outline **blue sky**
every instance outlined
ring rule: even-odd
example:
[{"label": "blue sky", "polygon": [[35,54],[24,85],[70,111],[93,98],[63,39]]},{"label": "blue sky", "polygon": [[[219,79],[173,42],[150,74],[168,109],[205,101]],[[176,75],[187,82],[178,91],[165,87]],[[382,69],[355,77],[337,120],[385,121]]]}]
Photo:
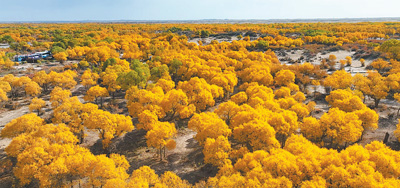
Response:
[{"label": "blue sky", "polygon": [[324,18],[349,18],[400,17],[400,1],[396,0],[285,0],[176,0],[1,0],[0,21],[69,21],[92,20],[187,20],[210,19],[269,19]]}]

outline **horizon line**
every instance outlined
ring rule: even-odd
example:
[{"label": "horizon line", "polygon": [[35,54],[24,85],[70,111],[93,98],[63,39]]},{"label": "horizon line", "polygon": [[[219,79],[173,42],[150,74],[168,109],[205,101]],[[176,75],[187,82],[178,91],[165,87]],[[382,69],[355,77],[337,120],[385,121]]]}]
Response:
[{"label": "horizon line", "polygon": [[1,24],[26,23],[116,23],[114,22],[121,23],[188,23],[192,22],[207,23],[216,23],[220,22],[231,23],[237,22],[242,23],[252,23],[256,22],[277,23],[285,23],[296,22],[309,21],[320,22],[318,21],[327,22],[337,22],[342,20],[353,21],[362,21],[366,22],[371,21],[373,22],[400,21],[400,17],[366,17],[358,18],[344,17],[342,18],[285,18],[263,19],[204,19],[199,19],[177,20],[169,19],[161,20],[163,19],[158,20],[154,19],[155,20],[134,20],[130,19],[110,20],[59,20],[37,21],[0,21]]}]

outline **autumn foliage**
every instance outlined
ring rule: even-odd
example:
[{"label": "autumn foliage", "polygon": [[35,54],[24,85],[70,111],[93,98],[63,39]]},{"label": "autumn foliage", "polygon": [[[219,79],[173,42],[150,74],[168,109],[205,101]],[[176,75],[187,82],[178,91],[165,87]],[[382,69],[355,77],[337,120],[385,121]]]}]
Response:
[{"label": "autumn foliage", "polygon": [[[379,128],[379,110],[385,110],[385,99],[400,101],[400,43],[389,39],[399,31],[399,23],[366,23],[285,23],[263,24],[97,24],[93,23],[71,24],[0,24],[0,42],[11,43],[11,50],[0,50],[0,70],[13,71],[12,53],[50,50],[55,61],[65,65],[39,70],[21,71],[20,75],[4,73],[0,79],[0,106],[19,108],[18,103],[23,101],[29,105],[29,112],[6,123],[0,134],[2,138],[13,139],[4,151],[12,162],[14,185],[18,187],[160,187],[400,187],[400,153],[378,141],[359,145],[365,134]],[[319,62],[296,62],[290,65],[281,64],[275,52],[300,49],[315,55],[320,47],[366,51],[370,56],[349,56],[339,59],[331,53]],[[172,153],[179,155],[179,162],[189,163],[200,171],[209,170],[216,175],[211,178],[209,174],[194,185],[187,182],[186,172],[164,171],[174,165]],[[175,148],[190,147],[180,139],[186,130],[194,135],[190,144],[197,156],[182,156]],[[370,70],[364,74],[352,74],[349,70],[359,61]],[[142,162],[137,156],[143,157],[138,151],[149,152],[151,160]],[[98,140],[98,145],[89,146],[88,132]],[[393,134],[400,139],[400,123]],[[121,143],[130,143],[120,152]],[[373,61],[369,57],[375,55],[381,57]],[[210,36],[216,40],[201,40]],[[219,39],[228,36],[229,42]],[[342,70],[335,70],[339,64]],[[388,114],[388,119],[396,115]]]}]

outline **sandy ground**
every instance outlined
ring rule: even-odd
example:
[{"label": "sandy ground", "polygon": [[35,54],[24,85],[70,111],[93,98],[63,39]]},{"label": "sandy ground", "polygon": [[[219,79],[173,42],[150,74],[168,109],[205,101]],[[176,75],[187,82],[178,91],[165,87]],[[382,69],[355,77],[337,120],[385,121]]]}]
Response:
[{"label": "sandy ground", "polygon": [[[311,58],[310,62],[315,65],[319,65],[322,60],[328,58],[330,54],[331,55],[335,55],[337,58],[337,63],[341,60],[346,60],[344,59],[348,56],[352,57],[355,53],[355,52],[348,51],[342,50],[338,50],[340,51],[329,52],[325,54],[321,53],[318,53],[315,57]],[[303,60],[299,60],[306,55],[302,54],[306,51],[302,50],[298,50],[292,51],[293,50],[290,50],[286,51],[286,56],[279,55],[279,53],[277,53],[278,59],[280,59],[281,63],[286,64],[289,62],[282,59],[287,58],[288,58],[294,61],[298,61],[302,63],[306,62],[305,57]],[[358,60],[353,59],[350,67],[345,67],[346,72],[351,72],[353,75],[357,73],[365,73],[367,72],[365,68],[366,67],[361,67],[361,62]],[[372,60],[367,59],[366,61],[365,59],[365,66],[367,66],[372,63]],[[336,69],[339,69],[340,67],[339,63],[336,64]]]},{"label": "sandy ground", "polygon": [[193,42],[197,44],[198,44],[198,41],[203,41],[203,45],[211,43],[212,40],[216,40],[221,43],[222,42],[231,42],[237,40],[238,40],[237,36],[233,36],[229,39],[225,38],[219,39],[215,37],[201,38],[193,38],[188,40],[188,42]]},{"label": "sandy ground", "polygon": [[[24,106],[16,110],[11,111],[7,111],[0,114],[0,132],[4,127],[4,126],[12,120],[30,112],[28,106]],[[7,138],[4,139],[0,138],[0,150],[5,149],[5,147],[7,147],[11,141],[11,139],[7,139]]]}]

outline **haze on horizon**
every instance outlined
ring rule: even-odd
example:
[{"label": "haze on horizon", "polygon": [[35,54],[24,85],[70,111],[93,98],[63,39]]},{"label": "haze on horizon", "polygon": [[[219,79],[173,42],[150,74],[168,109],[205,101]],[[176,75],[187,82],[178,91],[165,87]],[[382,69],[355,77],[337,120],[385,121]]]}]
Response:
[{"label": "haze on horizon", "polygon": [[179,20],[225,19],[305,19],[328,18],[368,18],[391,17],[400,17],[399,11],[397,10],[400,5],[400,1],[396,0],[290,0],[200,0],[105,0],[2,0],[1,4],[2,8],[0,12],[0,22],[35,21],[73,21],[96,20]]}]

